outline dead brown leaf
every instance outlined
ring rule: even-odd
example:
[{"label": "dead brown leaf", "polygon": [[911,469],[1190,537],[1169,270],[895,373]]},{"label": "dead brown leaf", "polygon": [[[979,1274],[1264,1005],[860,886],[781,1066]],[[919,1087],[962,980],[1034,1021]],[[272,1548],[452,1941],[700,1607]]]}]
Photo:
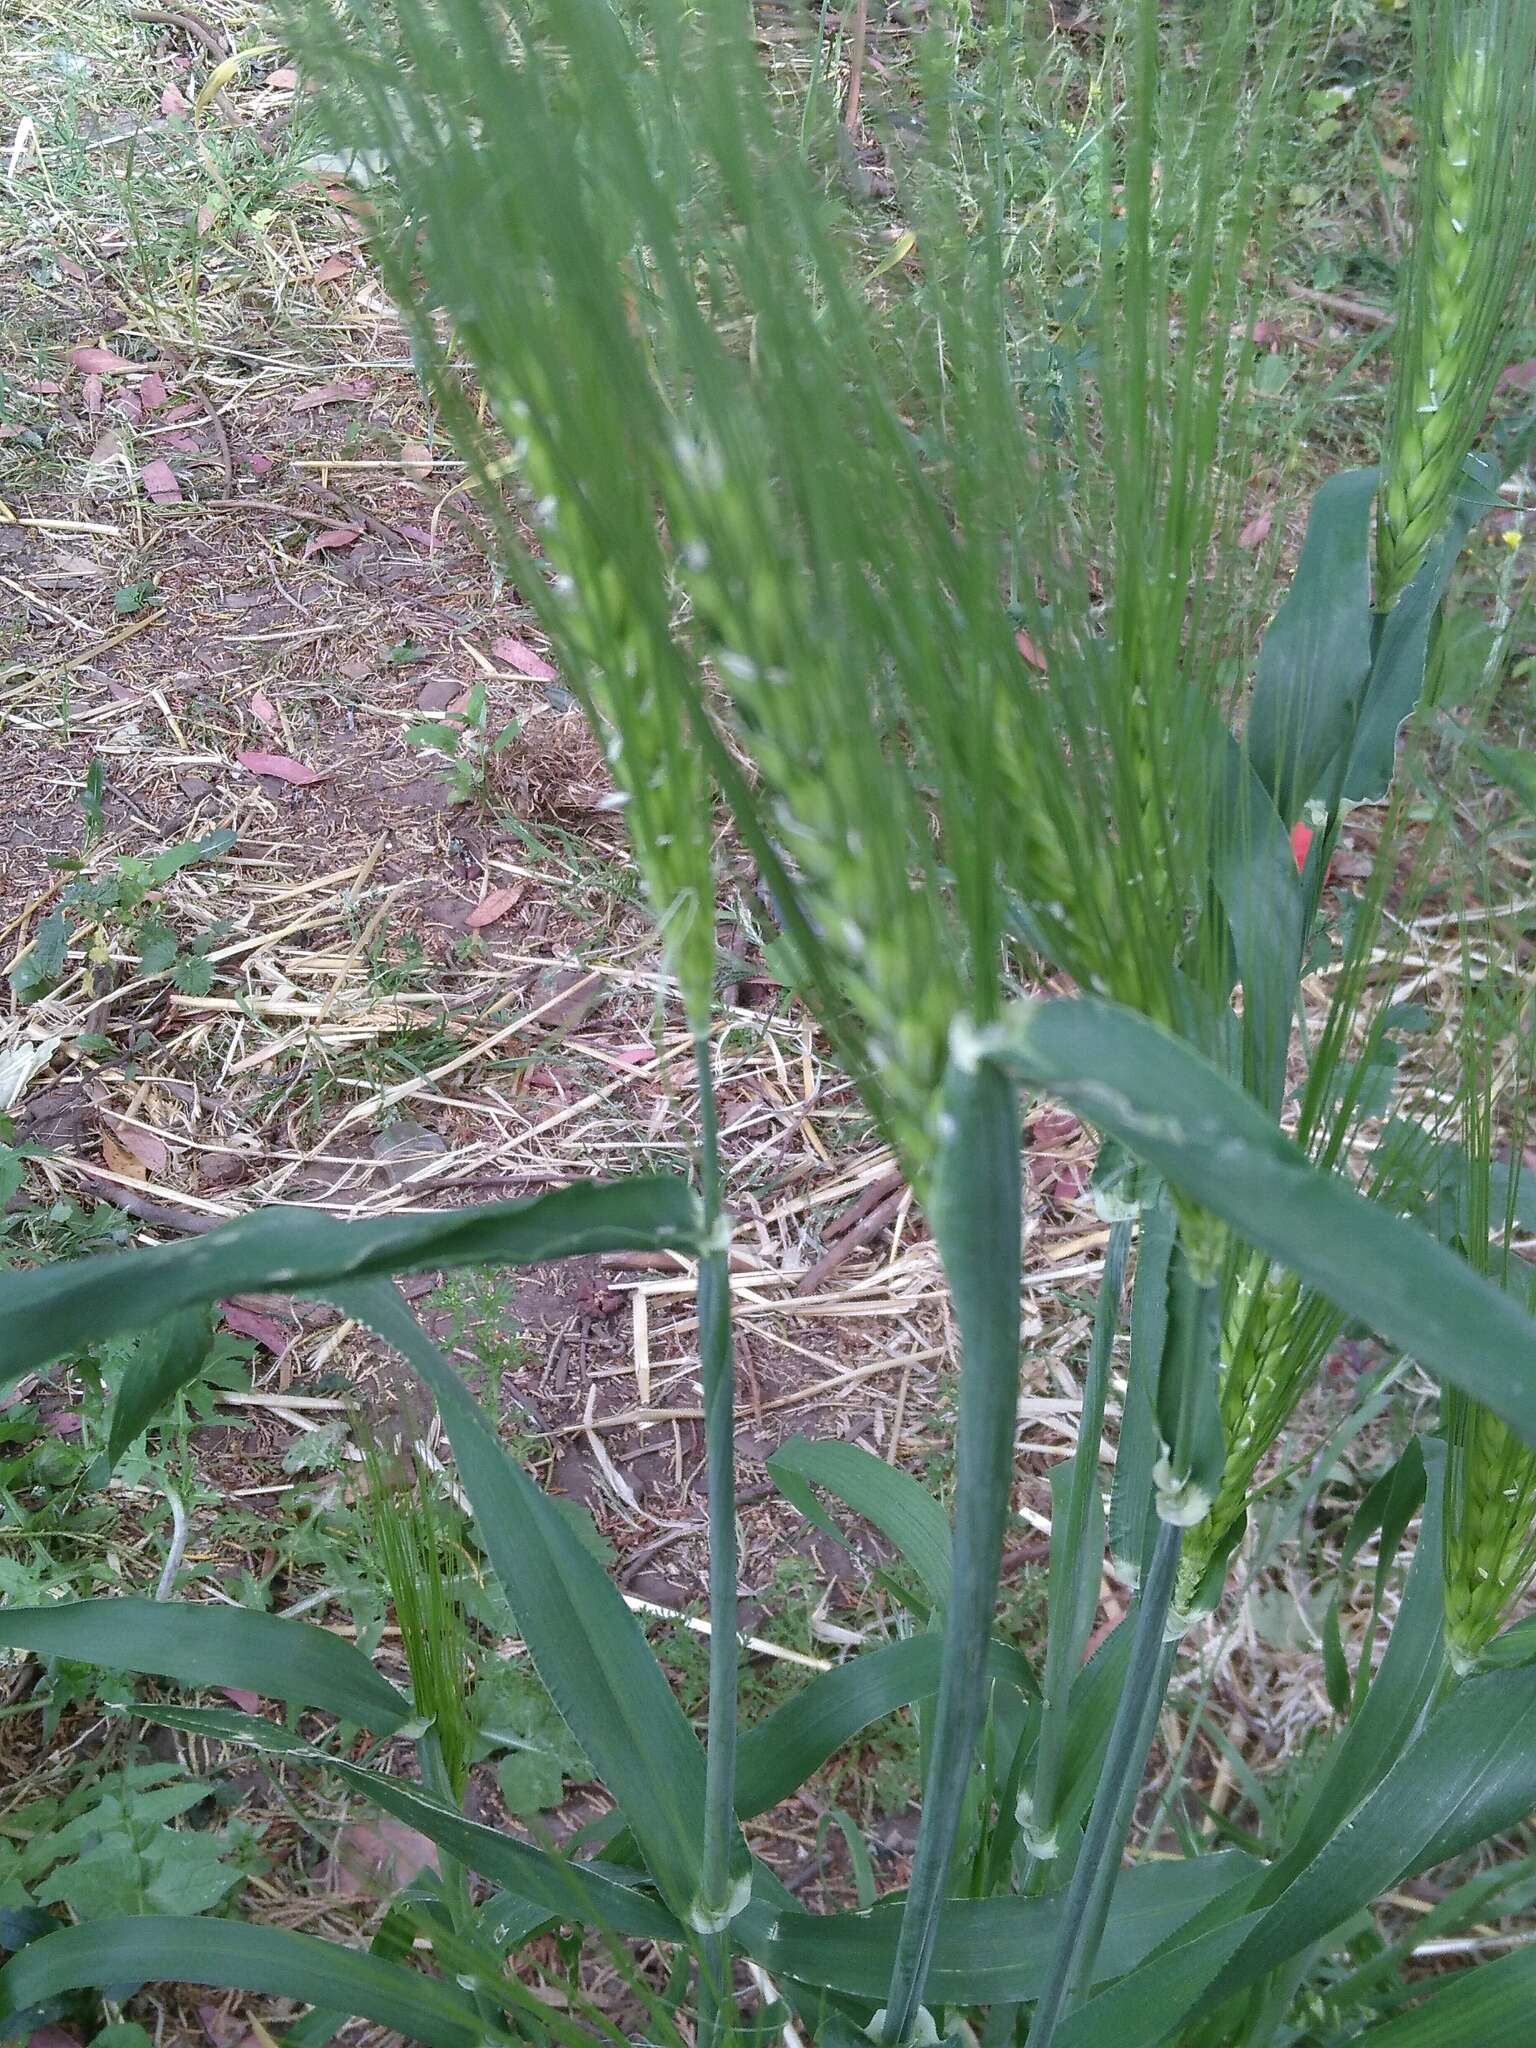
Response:
[{"label": "dead brown leaf", "polygon": [[556,670],[525,642],[512,635],[501,635],[492,641],[490,651],[493,658],[504,663],[518,675],[534,680],[543,681],[556,681]]},{"label": "dead brown leaf", "polygon": [[469,929],[479,930],[497,922],[518,906],[526,892],[525,886],[519,884],[492,890],[472,908],[464,920]]},{"label": "dead brown leaf", "polygon": [[169,504],[181,502],[182,494],[179,483],[169,464],[162,458],[157,457],[141,467],[140,475],[146,491],[152,501],[161,504]]},{"label": "dead brown leaf", "polygon": [[287,783],[298,786],[309,785],[321,779],[319,771],[286,755],[257,750],[245,750],[236,754],[237,762],[253,774],[270,776]]},{"label": "dead brown leaf", "polygon": [[303,412],[336,403],[353,402],[371,395],[372,383],[364,377],[350,380],[330,382],[300,394],[290,402],[292,411]]}]

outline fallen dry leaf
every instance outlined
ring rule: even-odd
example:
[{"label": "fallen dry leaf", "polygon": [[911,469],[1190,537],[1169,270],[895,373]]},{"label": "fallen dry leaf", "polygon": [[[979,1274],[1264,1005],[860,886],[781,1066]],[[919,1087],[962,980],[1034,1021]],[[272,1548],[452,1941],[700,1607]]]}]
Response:
[{"label": "fallen dry leaf", "polygon": [[163,117],[168,119],[191,113],[191,105],[174,82],[170,82],[162,91],[160,102],[161,113]]},{"label": "fallen dry leaf", "polygon": [[206,235],[212,230],[217,218],[216,210],[212,206],[204,204],[197,209],[195,222],[196,232],[200,237]]},{"label": "fallen dry leaf", "polygon": [[1509,389],[1524,390],[1536,387],[1536,359],[1529,359],[1522,362],[1510,365],[1500,376],[1498,386],[1500,390]]},{"label": "fallen dry leaf", "polygon": [[1261,545],[1268,536],[1272,528],[1273,516],[1271,512],[1266,511],[1257,515],[1243,526],[1239,534],[1239,545],[1246,549],[1254,549]]},{"label": "fallen dry leaf", "polygon": [[255,1692],[240,1688],[222,1687],[218,1690],[243,1712],[254,1715],[260,1712],[260,1698]]},{"label": "fallen dry leaf", "polygon": [[85,373],[105,375],[126,373],[143,367],[106,348],[91,346],[79,346],[69,351],[68,359],[72,366]]},{"label": "fallen dry leaf", "polygon": [[324,551],[340,550],[349,547],[357,541],[362,531],[359,527],[339,526],[325,529],[311,536],[303,548],[303,559],[310,559],[314,554]]},{"label": "fallen dry leaf", "polygon": [[156,503],[167,504],[180,502],[182,495],[177,478],[164,458],[155,458],[141,468],[140,475],[148,496]]},{"label": "fallen dry leaf", "polygon": [[115,430],[109,430],[100,437],[87,460],[88,468],[104,468],[116,462],[122,454],[121,438]]},{"label": "fallen dry leaf", "polygon": [[316,268],[314,273],[315,281],[322,283],[335,282],[350,275],[355,267],[354,259],[346,255],[337,253],[323,260]]},{"label": "fallen dry leaf", "polygon": [[1047,670],[1046,658],[1028,633],[1022,628],[1016,631],[1015,640],[1019,653],[1030,666],[1043,673]]},{"label": "fallen dry leaf", "polygon": [[504,663],[520,676],[539,681],[556,681],[556,670],[524,642],[514,636],[502,635],[492,641],[490,651],[494,658]]},{"label": "fallen dry leaf", "polygon": [[300,394],[290,402],[292,411],[301,412],[336,403],[357,401],[370,395],[372,388],[371,383],[365,377],[351,380],[330,382]]},{"label": "fallen dry leaf", "polygon": [[424,478],[430,474],[434,465],[432,454],[424,444],[409,441],[401,445],[400,456],[402,467],[407,475],[418,480]]},{"label": "fallen dry leaf", "polygon": [[270,776],[293,785],[308,785],[321,779],[318,771],[288,756],[259,750],[248,750],[237,753],[236,761],[253,774]]},{"label": "fallen dry leaf", "polygon": [[103,399],[103,380],[99,374],[92,372],[83,377],[82,394],[86,412],[89,417],[94,417],[101,411]]},{"label": "fallen dry leaf", "polygon": [[166,401],[166,387],[162,376],[157,372],[151,372],[142,379],[137,388],[137,398],[142,409],[146,411],[156,410]]},{"label": "fallen dry leaf", "polygon": [[275,1357],[281,1357],[291,1343],[291,1334],[272,1318],[229,1302],[221,1304],[222,1320],[226,1328],[238,1335],[247,1337],[260,1344]]},{"label": "fallen dry leaf", "polygon": [[264,693],[259,690],[253,692],[248,700],[249,707],[253,716],[269,728],[276,728],[279,724],[279,718],[276,709]]},{"label": "fallen dry leaf", "polygon": [[294,67],[285,66],[275,69],[267,75],[265,83],[268,88],[291,89],[298,85],[298,73]]},{"label": "fallen dry leaf", "polygon": [[416,701],[419,709],[431,712],[457,711],[462,709],[467,701],[468,687],[461,679],[445,676],[435,676],[427,680],[420,689]]},{"label": "fallen dry leaf", "polygon": [[470,929],[478,930],[497,922],[518,905],[526,892],[521,884],[493,890],[471,909],[465,919],[466,926]]},{"label": "fallen dry leaf", "polygon": [[144,1165],[133,1153],[124,1146],[110,1130],[104,1127],[101,1136],[101,1151],[103,1161],[109,1171],[125,1179],[142,1182],[146,1177]]},{"label": "fallen dry leaf", "polygon": [[243,458],[244,464],[251,474],[259,477],[268,474],[274,466],[272,459],[256,451],[248,451]]},{"label": "fallen dry leaf", "polygon": [[396,1893],[427,1869],[438,1869],[438,1849],[427,1837],[387,1815],[374,1820],[357,1823],[343,1829],[337,1838],[336,1853],[329,1868],[338,1891],[355,1896],[381,1888],[387,1894]]},{"label": "fallen dry leaf", "polygon": [[164,1176],[168,1162],[168,1152],[165,1143],[157,1134],[128,1125],[103,1124],[104,1153],[109,1142],[113,1150],[127,1155],[132,1163],[126,1167],[114,1166],[114,1170],[128,1172],[131,1177],[143,1178],[147,1174],[158,1179]]}]

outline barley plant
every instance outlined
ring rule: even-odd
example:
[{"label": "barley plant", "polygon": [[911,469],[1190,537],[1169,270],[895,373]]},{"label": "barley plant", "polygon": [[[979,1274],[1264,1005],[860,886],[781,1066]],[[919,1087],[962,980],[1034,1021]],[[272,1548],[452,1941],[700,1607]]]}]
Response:
[{"label": "barley plant", "polygon": [[[508,563],[599,735],[699,1068],[698,1173],[568,1187],[528,1202],[353,1224],[273,1209],[181,1245],[0,1277],[9,1380],[118,1331],[254,1286],[332,1300],[397,1352],[434,1400],[481,1545],[539,1675],[616,1810],[599,1854],[531,1842],[465,1816],[460,1626],[427,1498],[369,1474],[410,1673],[402,1692],[353,1647],[300,1622],[171,1602],[68,1602],[0,1615],[0,1641],[183,1683],[248,1686],[309,1720],[144,1702],[146,1714],[324,1771],[439,1844],[444,1872],[367,1955],[268,1925],[151,1919],[51,1932],[0,1971],[7,2019],[69,1988],[166,1977],[277,1993],[437,2044],[615,2038],[573,1969],[566,2008],[535,1998],[517,1959],[532,1938],[568,1927],[628,1974],[651,2040],[1026,2043],[1032,2048],[1369,2040],[1383,2048],[1525,2038],[1536,1950],[1424,1983],[1360,1939],[1372,1901],[1520,1824],[1536,1802],[1536,1639],[1511,1613],[1535,1564],[1536,1330],[1516,1237],[1528,1026],[1465,992],[1457,1086],[1394,1099],[1393,982],[1459,810],[1435,763],[1473,757],[1482,707],[1412,732],[1458,554],[1527,440],[1485,416],[1530,277],[1534,17],[1514,0],[1413,0],[1420,163],[1382,466],[1328,477],[1278,605],[1239,540],[1263,419],[1253,378],[1307,60],[1333,19],[1323,0],[1114,1],[1091,66],[1026,9],[952,19],[911,38],[912,125],[895,165],[898,241],[873,236],[816,67],[799,99],[765,61],[746,7],[661,0],[315,0],[294,22],[339,141],[389,167],[372,193],[375,250]],[[738,1727],[729,1239],[712,1091],[717,841],[729,834],[751,859],[784,964],[920,1198],[947,1273],[961,1356],[952,1500],[848,1445],[804,1445],[769,1467],[798,1504],[816,1483],[893,1532],[914,1575],[905,1633],[819,1677],[756,1727]],[[709,1475],[711,1651],[702,1741],[617,1591],[409,1313],[392,1275],[630,1248],[679,1250],[696,1263]],[[1354,1428],[1422,1367],[1441,1394],[1356,1514],[1343,1569],[1375,1541],[1377,1590],[1351,1673],[1334,1602],[1327,1671],[1341,1718],[1302,1795],[1251,1829],[1201,1825],[1178,1775],[1150,1813],[1141,1795],[1168,1687],[1189,1681],[1257,1522],[1310,1496],[1284,1452],[1296,1408],[1346,1331],[1382,1346]],[[1047,1640],[1034,1661],[998,1618],[1021,1368],[1021,1087],[1067,1104],[1102,1136],[1097,1191],[1109,1232],[1074,1449],[1053,1482]],[[742,1832],[869,1725],[911,1706],[923,1728],[921,1820],[907,1884],[862,1913],[807,1913]],[[1324,893],[1346,817],[1368,804],[1374,857],[1359,889]],[[414,1748],[417,1773],[314,1732],[314,1714]],[[1090,1654],[1106,1552],[1131,1610]],[[117,1397],[139,1430],[170,1391],[163,1374]],[[1378,1655],[1375,1622],[1407,1531],[1413,1551]],[[642,1945],[669,1958],[665,1996],[638,1969]]]}]

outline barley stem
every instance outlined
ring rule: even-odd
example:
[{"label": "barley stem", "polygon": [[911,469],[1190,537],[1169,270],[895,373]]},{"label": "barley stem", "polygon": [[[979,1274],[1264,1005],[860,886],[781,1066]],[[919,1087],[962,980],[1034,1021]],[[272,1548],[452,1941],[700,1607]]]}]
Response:
[{"label": "barley stem", "polygon": [[1018,1397],[1021,1200],[1017,1107],[1012,1082],[993,1064],[952,1056],[946,1076],[930,1218],[947,1271],[962,1343],[955,1485],[953,1583],[944,1619],[944,1651],[920,1829],[898,1938],[882,2033],[887,2048],[909,2040],[921,2006],[978,1735],[987,1700],[986,1660],[1012,1485]]},{"label": "barley stem", "polygon": [[1027,2039],[1027,2048],[1051,2048],[1062,2020],[1090,1984],[1122,1852],[1173,1664],[1176,1645],[1164,1642],[1184,1533],[1175,1523],[1160,1522],[1149,1568],[1137,1602],[1135,1629],[1124,1689],[1117,1707],[1088,1824],[1062,1908],[1057,1944]]},{"label": "barley stem", "polygon": [[1038,1744],[1026,1835],[1032,1863],[1022,1888],[1028,1891],[1036,1862],[1055,1857],[1056,1812],[1066,1743],[1070,1693],[1097,1605],[1103,1546],[1088,1542],[1115,1333],[1117,1329],[1131,1233],[1129,1221],[1113,1226],[1103,1265],[1077,1438],[1059,1540],[1063,1568],[1058,1585],[1053,1569],[1052,1602],[1043,1679]]},{"label": "barley stem", "polygon": [[[737,1553],[734,1454],[733,1367],[726,1215],[723,1202],[717,1112],[708,1035],[700,1032],[694,1039],[700,1118],[699,1171],[706,1248],[700,1261],[698,1302],[708,1495],[710,1648],[704,1836],[699,1900],[709,1915],[726,1914],[732,1902],[731,1850],[736,1837],[734,1789],[737,1736]],[[723,2037],[730,2000],[731,1936],[726,1924],[700,1937],[700,2045],[704,2048]]]}]

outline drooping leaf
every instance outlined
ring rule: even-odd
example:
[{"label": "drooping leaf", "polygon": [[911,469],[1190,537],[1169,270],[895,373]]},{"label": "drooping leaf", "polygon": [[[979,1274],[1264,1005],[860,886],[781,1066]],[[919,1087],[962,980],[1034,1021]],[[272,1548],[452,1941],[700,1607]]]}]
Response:
[{"label": "drooping leaf", "polygon": [[[936,1692],[942,1663],[942,1637],[930,1632],[899,1640],[864,1653],[815,1678],[767,1717],[743,1731],[737,1758],[736,1805],[742,1819],[761,1813],[793,1794],[824,1762],[871,1724],[902,1707],[930,1698]],[[1036,1688],[1027,1660],[1017,1651],[995,1641],[989,1646],[987,1674],[994,1683],[1006,1684],[1027,1698]]]},{"label": "drooping leaf", "polygon": [[1350,802],[1378,802],[1392,782],[1397,736],[1423,695],[1431,631],[1458,557],[1470,531],[1496,501],[1501,466],[1489,457],[1474,455],[1467,463],[1468,483],[1458,499],[1447,530],[1432,549],[1410,585],[1379,624],[1376,644],[1344,775],[1341,794]]},{"label": "drooping leaf", "polygon": [[[982,1900],[949,1899],[940,1921],[927,1983],[929,2005],[1027,2002],[1038,1992],[1054,1946],[1062,1909],[1061,1895],[1029,1900],[1015,1895]],[[770,1927],[755,1906],[742,1922],[744,1945],[764,1967],[804,1982],[871,1999],[885,1995],[902,1908],[892,1903],[865,1913],[811,1914],[783,1912]],[[1253,1861],[1234,1851],[1172,1863],[1135,1865],[1119,1875],[1097,1973],[1102,1980],[1129,1969],[1209,1901],[1250,1878]]]},{"label": "drooping leaf", "polygon": [[161,1319],[186,1306],[246,1292],[314,1293],[323,1282],[483,1263],[528,1264],[603,1250],[687,1248],[696,1234],[696,1203],[685,1182],[671,1177],[645,1176],[608,1184],[584,1182],[532,1198],[428,1215],[403,1215],[346,1223],[315,1210],[281,1207],[251,1213],[202,1236],[144,1251],[99,1255],[0,1276],[0,1386],[90,1343]]},{"label": "drooping leaf", "polygon": [[950,1524],[941,1506],[917,1480],[857,1445],[836,1439],[812,1440],[796,1436],[787,1440],[766,1461],[766,1470],[780,1490],[807,1519],[840,1542],[843,1536],[817,1502],[811,1486],[820,1486],[881,1531],[920,1578],[936,1608],[942,1610],[948,1598],[951,1572]]},{"label": "drooping leaf", "polygon": [[43,1658],[64,1657],[111,1671],[144,1673],[198,1688],[239,1687],[298,1706],[317,1709],[383,1733],[390,1733],[411,1719],[411,1702],[382,1676],[354,1644],[308,1623],[221,1605],[122,1598],[98,1598],[30,1608],[0,1608],[0,1645],[29,1649]]},{"label": "drooping leaf", "polygon": [[355,1790],[474,1869],[547,1915],[614,1935],[668,1941],[684,1939],[682,1928],[664,1906],[592,1865],[567,1860],[493,1828],[471,1822],[409,1782],[314,1752],[315,1758]]},{"label": "drooping leaf", "polygon": [[208,1355],[213,1335],[207,1306],[200,1304],[177,1310],[148,1335],[148,1341],[135,1353],[122,1379],[112,1406],[108,1458],[112,1465],[143,1432],[180,1389],[193,1381]]},{"label": "drooping leaf", "polygon": [[1340,1176],[1320,1171],[1278,1130],[1255,1101],[1191,1048],[1146,1019],[1108,1003],[1082,998],[1017,1004],[987,1041],[994,1056],[1144,1157],[1186,1195],[1229,1224],[1246,1241],[1291,1268],[1320,1293],[1505,1418],[1526,1441],[1536,1443],[1536,1320],[1412,1222],[1368,1201]]},{"label": "drooping leaf", "polygon": [[[579,1744],[622,1809],[667,1903],[685,1917],[698,1889],[705,1769],[704,1754],[638,1624],[600,1565],[551,1502],[503,1448],[451,1366],[425,1335],[387,1280],[328,1286],[326,1296],[379,1334],[402,1355],[431,1390],[447,1430],[462,1483],[475,1510],[478,1530],[543,1683]],[[735,1862],[744,1872],[747,1852],[737,1836]]]},{"label": "drooping leaf", "polygon": [[1410,2011],[1391,2018],[1360,2036],[1361,2048],[1528,2048],[1536,2002],[1536,1947],[1526,1944],[1506,1955],[1442,1979],[1428,1997]]},{"label": "drooping leaf", "polygon": [[262,1924],[212,1919],[145,1916],[98,1920],[63,1929],[21,1949],[0,1972],[0,2033],[25,2012],[71,1990],[158,1981],[243,1990],[341,2009],[434,2048],[485,2048],[486,2041],[507,2038],[478,2016],[470,1996],[457,1988],[395,1963],[302,1933]]},{"label": "drooping leaf", "polygon": [[1377,472],[1370,469],[1342,473],[1326,479],[1313,500],[1302,550],[1288,594],[1264,636],[1245,739],[1247,755],[1285,825],[1293,823],[1318,787],[1326,767],[1350,738],[1371,664],[1370,531]]}]

